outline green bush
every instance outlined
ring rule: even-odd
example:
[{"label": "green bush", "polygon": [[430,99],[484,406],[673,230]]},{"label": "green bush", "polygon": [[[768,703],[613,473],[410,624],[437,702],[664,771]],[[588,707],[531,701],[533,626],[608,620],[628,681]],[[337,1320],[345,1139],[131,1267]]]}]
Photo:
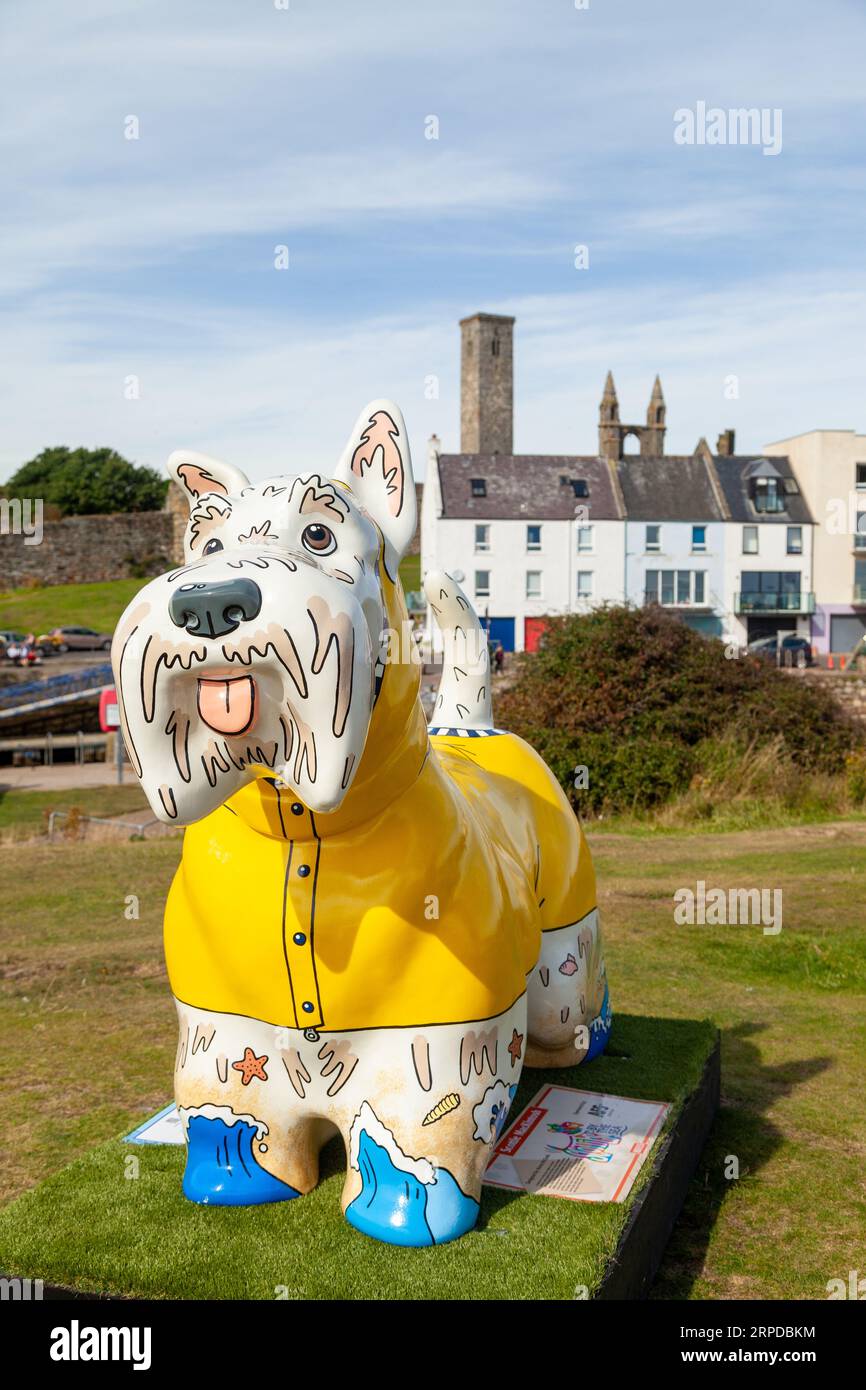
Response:
[{"label": "green bush", "polygon": [[[496,721],[527,739],[549,763],[575,806],[587,812],[626,812],[662,805],[703,781],[707,794],[761,796],[809,775],[839,775],[845,771],[845,759],[862,744],[862,736],[825,690],[779,671],[758,658],[730,654],[721,642],[704,638],[669,613],[651,608],[606,607],[587,615],[551,618],[539,653],[519,659],[514,684],[497,700]],[[575,787],[575,768],[588,768],[587,789]]]}]

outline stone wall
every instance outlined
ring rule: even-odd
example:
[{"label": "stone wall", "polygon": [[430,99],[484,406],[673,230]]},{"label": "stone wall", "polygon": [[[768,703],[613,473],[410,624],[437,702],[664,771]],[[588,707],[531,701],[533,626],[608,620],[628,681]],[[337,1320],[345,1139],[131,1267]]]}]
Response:
[{"label": "stone wall", "polygon": [[112,580],[129,577],[149,577],[169,568],[178,558],[176,526],[172,512],[166,511],[66,517],[56,521],[45,521],[40,545],[27,544],[23,535],[0,534],[0,591],[37,583],[44,586]]},{"label": "stone wall", "polygon": [[832,671],[812,668],[798,674],[809,682],[824,687],[848,715],[859,723],[866,723],[866,671],[859,669],[848,671]]},{"label": "stone wall", "polygon": [[[39,545],[26,544],[24,535],[0,533],[0,591],[38,583],[43,586],[104,581],[130,577],[152,577],[183,561],[183,539],[188,516],[187,501],[178,487],[171,483],[163,511],[67,517],[59,520],[44,520],[42,541]],[[420,532],[418,528],[408,553],[419,553]],[[416,484],[420,527],[421,484]]]}]

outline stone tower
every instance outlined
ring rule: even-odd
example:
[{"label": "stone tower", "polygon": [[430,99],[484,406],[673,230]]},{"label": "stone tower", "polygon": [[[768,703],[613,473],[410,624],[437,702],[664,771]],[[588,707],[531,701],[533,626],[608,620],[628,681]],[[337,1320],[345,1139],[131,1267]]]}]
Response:
[{"label": "stone tower", "polygon": [[611,371],[608,371],[599,412],[599,452],[602,457],[616,460],[622,456],[622,446],[618,399]]},{"label": "stone tower", "polygon": [[647,411],[646,427],[641,438],[641,455],[654,458],[664,456],[664,438],[666,430],[665,419],[666,409],[659,375],[655,379],[651,396]]},{"label": "stone tower", "polygon": [[665,421],[666,409],[660,379],[656,376],[648,408],[645,425],[624,424],[620,421],[618,400],[612,374],[609,370],[599,410],[599,452],[602,457],[616,461],[623,458],[625,440],[631,435],[639,440],[641,457],[651,458],[662,457],[664,453]]},{"label": "stone tower", "polygon": [[513,454],[513,327],[515,320],[511,317],[480,313],[461,320],[461,453]]}]

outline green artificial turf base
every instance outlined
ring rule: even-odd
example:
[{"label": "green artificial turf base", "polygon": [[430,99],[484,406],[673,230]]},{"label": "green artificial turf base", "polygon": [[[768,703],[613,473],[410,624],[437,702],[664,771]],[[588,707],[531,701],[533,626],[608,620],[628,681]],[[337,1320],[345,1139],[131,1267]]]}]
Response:
[{"label": "green artificial turf base", "polygon": [[[478,1229],[441,1248],[407,1249],[380,1244],[347,1225],[339,1206],[346,1160],[339,1140],[323,1150],[320,1183],[310,1195],[283,1203],[246,1208],[204,1207],[189,1203],[180,1193],[184,1151],[178,1147],[129,1144],[116,1138],[54,1175],[0,1212],[0,1271],[79,1291],[152,1298],[231,1299],[569,1299],[594,1295],[602,1284],[635,1201],[651,1178],[665,1140],[657,1142],[626,1203],[591,1204],[485,1188]],[[526,1070],[511,1112],[513,1119],[542,1085],[548,1083],[674,1103],[663,1136],[676,1126],[684,1101],[697,1089],[718,1037],[710,1023],[616,1015],[608,1052],[585,1066],[556,1071]]]}]

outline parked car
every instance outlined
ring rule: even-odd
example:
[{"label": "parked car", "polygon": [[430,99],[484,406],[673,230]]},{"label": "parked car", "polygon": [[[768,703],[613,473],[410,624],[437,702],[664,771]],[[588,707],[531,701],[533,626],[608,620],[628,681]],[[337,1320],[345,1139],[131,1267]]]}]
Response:
[{"label": "parked car", "polygon": [[60,653],[75,650],[110,650],[112,639],[111,634],[101,633],[86,627],[69,627],[57,627],[37,639],[39,645],[47,644]]},{"label": "parked car", "polygon": [[11,630],[0,630],[0,656],[9,655],[7,650],[9,646],[16,647],[25,640],[25,635]]},{"label": "parked car", "polygon": [[748,644],[747,651],[774,663],[782,665],[791,665],[803,668],[814,665],[814,653],[811,645],[806,638],[789,633],[779,641],[775,636],[760,638]]}]

